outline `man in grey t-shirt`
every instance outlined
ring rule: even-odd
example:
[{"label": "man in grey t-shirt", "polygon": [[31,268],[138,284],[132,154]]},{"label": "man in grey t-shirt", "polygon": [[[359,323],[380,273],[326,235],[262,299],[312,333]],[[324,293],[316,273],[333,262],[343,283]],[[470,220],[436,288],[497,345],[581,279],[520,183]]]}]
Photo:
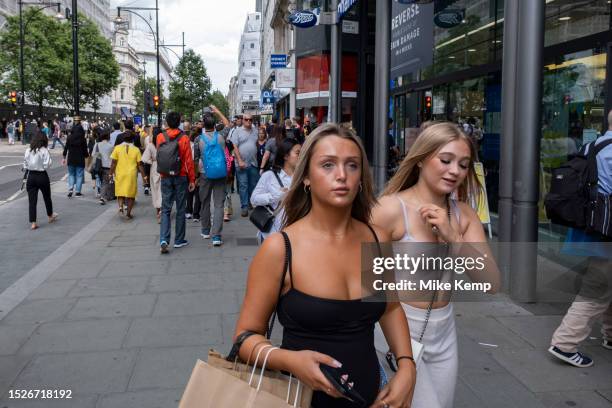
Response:
[{"label": "man in grey t-shirt", "polygon": [[237,164],[236,169],[241,206],[241,215],[247,218],[251,195],[259,179],[259,172],[257,164],[257,148],[256,144],[258,137],[258,132],[257,128],[253,126],[253,119],[251,114],[245,114],[243,117],[243,126],[234,130],[231,136],[231,141],[234,146],[234,152]]}]

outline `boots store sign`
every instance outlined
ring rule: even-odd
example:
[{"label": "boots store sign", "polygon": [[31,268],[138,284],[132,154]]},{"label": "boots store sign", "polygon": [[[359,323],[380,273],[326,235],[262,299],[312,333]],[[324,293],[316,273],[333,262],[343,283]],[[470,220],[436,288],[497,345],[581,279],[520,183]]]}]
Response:
[{"label": "boots store sign", "polygon": [[396,78],[433,64],[433,33],[434,3],[422,4],[415,3],[409,4],[393,1],[392,6],[390,56],[390,72],[391,78]]},{"label": "boots store sign", "polygon": [[289,16],[289,22],[293,25],[300,28],[307,28],[315,26],[317,23],[317,16],[313,12],[307,11],[296,11]]}]

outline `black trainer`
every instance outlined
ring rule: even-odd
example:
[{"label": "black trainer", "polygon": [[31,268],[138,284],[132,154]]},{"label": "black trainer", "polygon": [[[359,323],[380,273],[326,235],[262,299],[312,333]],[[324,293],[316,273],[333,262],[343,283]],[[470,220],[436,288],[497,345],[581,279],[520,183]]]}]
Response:
[{"label": "black trainer", "polygon": [[576,367],[582,368],[589,367],[593,365],[593,360],[589,357],[579,352],[573,352],[575,353],[568,352],[564,352],[555,346],[551,346],[548,350],[552,355],[563,361]]}]

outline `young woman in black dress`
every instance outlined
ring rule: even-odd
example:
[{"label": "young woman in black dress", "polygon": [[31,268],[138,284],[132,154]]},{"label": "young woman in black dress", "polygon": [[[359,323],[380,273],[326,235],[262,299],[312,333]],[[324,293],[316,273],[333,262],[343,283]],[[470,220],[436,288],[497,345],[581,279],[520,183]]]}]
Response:
[{"label": "young woman in black dress", "polygon": [[[389,241],[390,237],[382,230],[370,227],[370,211],[374,203],[370,171],[362,144],[352,132],[333,124],[327,124],[317,128],[310,136],[302,149],[289,191],[283,203],[285,210],[283,233],[274,233],[267,238],[253,260],[249,272],[246,292],[235,334],[235,340],[246,331],[260,333],[246,338],[240,349],[240,356],[246,361],[250,353],[256,354],[265,344],[264,334],[270,317],[276,307],[283,330],[282,347],[269,355],[268,367],[291,373],[314,390],[312,406],[330,408],[355,406],[348,400],[343,399],[320,370],[320,363],[339,368],[341,373],[348,375],[353,387],[367,402],[367,406],[401,408],[409,406],[416,378],[408,325],[402,309],[397,302],[368,302],[363,294],[361,278],[361,246],[363,242]],[[373,333],[376,321],[379,321],[391,349],[398,358],[399,371],[383,389],[380,385],[380,369],[375,352]],[[286,253],[290,254],[289,267],[282,283]],[[277,303],[280,285],[283,294]]]}]

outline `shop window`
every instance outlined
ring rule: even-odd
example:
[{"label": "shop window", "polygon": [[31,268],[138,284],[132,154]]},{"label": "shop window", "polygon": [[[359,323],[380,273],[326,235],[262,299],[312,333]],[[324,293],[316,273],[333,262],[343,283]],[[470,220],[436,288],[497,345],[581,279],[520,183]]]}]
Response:
[{"label": "shop window", "polygon": [[[550,187],[551,170],[565,162],[585,144],[591,142],[604,133],[606,65],[607,57],[604,50],[594,49],[561,56],[544,67],[542,107],[542,129],[540,169],[541,197],[544,198]],[[539,219],[541,223],[548,223],[542,200],[539,204]],[[553,231],[564,232],[562,227],[551,225]]]}]

